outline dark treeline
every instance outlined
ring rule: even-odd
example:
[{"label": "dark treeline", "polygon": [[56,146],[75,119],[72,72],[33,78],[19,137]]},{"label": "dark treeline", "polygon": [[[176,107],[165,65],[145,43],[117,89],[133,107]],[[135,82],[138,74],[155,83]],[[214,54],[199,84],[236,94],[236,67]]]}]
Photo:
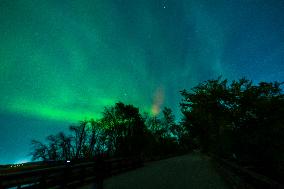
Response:
[{"label": "dark treeline", "polygon": [[91,160],[95,157],[103,155],[108,157],[139,156],[149,157],[169,154],[187,150],[187,144],[183,139],[187,132],[185,128],[175,123],[175,119],[171,109],[167,108],[163,109],[161,118],[149,116],[148,114],[141,115],[138,108],[118,102],[113,107],[107,107],[104,109],[102,118],[98,120],[81,121],[78,125],[70,126],[69,129],[71,134],[67,135],[62,132],[55,135],[51,135],[46,138],[46,144],[35,140],[32,141],[33,148],[32,155],[34,160],[40,159],[41,160]]},{"label": "dark treeline", "polygon": [[214,154],[220,157],[225,158],[277,179],[284,175],[284,97],[281,87],[281,83],[276,82],[272,83],[264,82],[254,85],[251,81],[244,79],[231,82],[218,78],[219,79],[205,81],[189,91],[185,90],[181,91],[182,100],[180,104],[182,115],[182,120],[178,124],[170,108],[164,108],[160,117],[146,115],[142,116],[137,108],[132,105],[126,105],[120,102],[111,107],[106,107],[100,120],[81,121],[77,126],[70,126],[71,136],[61,133],[49,136],[45,144],[38,141],[32,141],[33,149],[32,155],[33,159],[50,160],[62,160],[83,159],[90,160],[103,154],[109,157],[134,156],[139,155],[145,157],[161,156],[171,154],[188,152],[195,149],[200,149],[203,153]]},{"label": "dark treeline", "polygon": [[251,81],[245,79],[241,79],[228,84],[228,80],[223,80],[220,78],[216,80],[210,80],[202,83],[195,87],[189,92],[185,90],[181,92],[183,99],[181,105],[183,116],[183,124],[187,129],[194,145],[200,148],[203,152],[217,155],[221,157],[230,159],[254,170],[270,176],[277,179],[284,175],[284,96],[281,89],[281,83],[276,82],[272,83],[262,82],[257,85],[253,85]]}]

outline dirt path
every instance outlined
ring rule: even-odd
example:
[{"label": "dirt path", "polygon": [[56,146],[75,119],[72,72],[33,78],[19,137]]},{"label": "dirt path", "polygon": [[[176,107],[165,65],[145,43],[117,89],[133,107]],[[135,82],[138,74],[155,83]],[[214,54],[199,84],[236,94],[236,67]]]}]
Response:
[{"label": "dirt path", "polygon": [[196,153],[192,154],[149,163],[142,168],[119,175],[110,178],[104,181],[104,189],[181,189],[185,188],[192,189],[229,189],[226,183],[213,167],[209,159]]}]

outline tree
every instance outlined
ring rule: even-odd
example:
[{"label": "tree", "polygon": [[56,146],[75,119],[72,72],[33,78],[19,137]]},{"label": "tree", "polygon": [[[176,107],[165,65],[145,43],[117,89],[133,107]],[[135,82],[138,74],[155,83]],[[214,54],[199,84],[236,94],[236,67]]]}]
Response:
[{"label": "tree", "polygon": [[61,155],[60,159],[64,160],[68,160],[72,159],[71,148],[71,137],[67,137],[63,132],[61,132],[57,135],[58,139],[58,144],[60,151],[60,157]]},{"label": "tree", "polygon": [[103,153],[106,151],[106,133],[101,122],[102,121],[96,121],[92,119],[90,121],[90,127],[88,141],[87,140],[88,147],[88,151],[87,156],[91,158],[92,157],[94,157]]},{"label": "tree", "polygon": [[229,122],[230,117],[229,113],[230,103],[230,94],[227,89],[227,80],[221,80],[221,77],[216,80],[209,80],[200,84],[192,89],[192,93],[185,90],[181,91],[181,94],[183,98],[181,105],[181,109],[184,116],[183,118],[184,126],[186,126],[192,137],[196,138],[198,144],[205,153],[211,150],[217,150],[215,145],[219,142],[218,140],[220,135],[223,131]]},{"label": "tree", "polygon": [[31,152],[32,158],[32,160],[36,160],[39,159],[45,161],[49,159],[48,154],[48,149],[46,145],[36,140],[32,140],[31,142],[33,151]]},{"label": "tree", "polygon": [[79,159],[84,157],[83,153],[85,153],[84,149],[86,149],[86,146],[87,128],[88,121],[81,121],[78,126],[70,126],[70,131],[74,134],[73,141],[73,149],[74,157],[75,159]]},{"label": "tree", "polygon": [[157,140],[160,138],[162,138],[162,136],[164,132],[161,125],[162,124],[160,119],[156,116],[152,116],[154,117],[148,117],[146,121],[145,120],[147,127],[147,128],[154,136]]},{"label": "tree", "polygon": [[51,135],[47,137],[48,145],[48,152],[49,160],[59,160],[60,158],[59,149],[58,145],[59,147],[58,139],[55,135]]},{"label": "tree", "polygon": [[144,122],[139,112],[139,109],[131,105],[126,105],[120,102],[111,107],[104,109],[102,121],[103,126],[106,130],[108,138],[108,148],[111,153],[116,154],[124,155],[137,154],[141,153],[143,145],[145,126]]},{"label": "tree", "polygon": [[284,134],[284,97],[281,88],[281,83],[277,82],[261,82],[255,86],[253,82],[243,78],[230,84],[225,80],[219,78],[216,80],[209,80],[202,83],[195,87],[190,91],[183,90],[181,93],[183,99],[181,103],[181,108],[183,115],[183,124],[202,150],[206,152],[214,153],[224,157],[230,158],[234,154],[235,159],[254,167],[272,175],[283,175],[284,165],[283,156],[284,158],[284,144],[283,140]]}]

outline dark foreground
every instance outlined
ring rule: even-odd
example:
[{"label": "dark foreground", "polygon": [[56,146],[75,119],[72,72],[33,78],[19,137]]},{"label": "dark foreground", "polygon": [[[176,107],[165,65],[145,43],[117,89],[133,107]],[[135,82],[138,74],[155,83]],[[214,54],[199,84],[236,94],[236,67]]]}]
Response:
[{"label": "dark foreground", "polygon": [[[230,188],[224,180],[213,167],[212,163],[208,157],[205,157],[197,153],[181,156],[159,161],[147,163],[146,162],[145,166],[136,170],[125,173],[109,178],[104,181],[104,189],[155,189],[159,188],[168,189],[180,189],[184,188],[193,189],[226,189]],[[85,189],[90,188],[95,188],[92,184],[81,188]]]}]

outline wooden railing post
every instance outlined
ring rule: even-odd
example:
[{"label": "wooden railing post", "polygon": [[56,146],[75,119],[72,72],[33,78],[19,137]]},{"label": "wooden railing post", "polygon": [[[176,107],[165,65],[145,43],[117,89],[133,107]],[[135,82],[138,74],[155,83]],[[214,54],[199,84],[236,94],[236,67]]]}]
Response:
[{"label": "wooden railing post", "polygon": [[64,166],[62,173],[62,177],[63,177],[61,181],[60,179],[60,187],[62,188],[66,188],[70,180],[70,176],[72,169],[71,171],[70,165],[67,164],[65,168]]},{"label": "wooden railing post", "polygon": [[44,188],[47,188],[46,183],[47,185],[46,181],[46,177],[45,173],[42,173],[42,174],[40,178],[40,184],[39,182],[40,188],[46,189]]},{"label": "wooden railing post", "polygon": [[96,187],[94,188],[99,189],[103,189],[103,182],[106,176],[107,168],[106,162],[104,160],[100,159],[99,158],[95,164],[95,183]]},{"label": "wooden railing post", "polygon": [[79,173],[80,171],[80,181],[83,185],[85,178],[85,166],[81,167]]}]

